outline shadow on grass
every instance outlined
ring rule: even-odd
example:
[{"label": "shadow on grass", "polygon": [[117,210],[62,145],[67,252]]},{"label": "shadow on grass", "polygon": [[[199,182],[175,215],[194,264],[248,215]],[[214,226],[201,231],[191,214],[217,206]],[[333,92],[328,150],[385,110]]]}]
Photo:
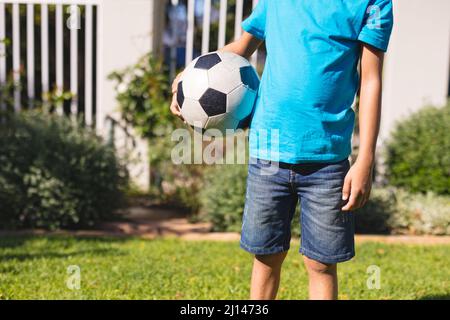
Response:
[{"label": "shadow on grass", "polygon": [[430,295],[421,297],[419,300],[450,300],[450,293],[446,294],[438,295]]},{"label": "shadow on grass", "polygon": [[75,241],[91,242],[102,243],[121,243],[136,237],[130,236],[111,237],[107,236],[88,236],[68,235],[60,234],[62,235],[54,234],[47,235],[35,234],[37,235],[29,234],[25,234],[21,235],[19,234],[17,235],[12,235],[0,236],[0,248],[14,248],[19,247],[25,245],[27,241],[39,239],[46,239],[52,242],[60,242],[65,243]]},{"label": "shadow on grass", "polygon": [[[12,260],[16,260],[21,261],[39,259],[62,259],[77,256],[112,256],[125,255],[125,252],[117,248],[77,248],[77,245],[81,243],[82,246],[92,244],[101,246],[106,244],[120,243],[131,239],[130,237],[126,238],[106,237],[91,237],[82,236],[82,237],[62,235],[18,235],[16,236],[8,236],[0,237],[0,262],[4,262]],[[48,247],[37,248],[28,248],[26,242],[43,239],[49,242]],[[9,251],[2,252],[2,249],[18,249],[19,252],[13,252]]]},{"label": "shadow on grass", "polygon": [[15,248],[24,245],[27,240],[27,238],[31,238],[26,236],[22,236],[12,237],[8,236],[6,237],[0,237],[0,249],[3,248]]},{"label": "shadow on grass", "polygon": [[119,251],[121,250],[113,249],[94,249],[90,250],[80,250],[72,252],[63,253],[57,252],[47,252],[31,253],[9,254],[0,254],[0,262],[5,262],[11,260],[16,260],[21,261],[39,259],[59,259],[71,257],[75,256],[88,255],[103,256],[112,255],[116,256],[125,254]]}]

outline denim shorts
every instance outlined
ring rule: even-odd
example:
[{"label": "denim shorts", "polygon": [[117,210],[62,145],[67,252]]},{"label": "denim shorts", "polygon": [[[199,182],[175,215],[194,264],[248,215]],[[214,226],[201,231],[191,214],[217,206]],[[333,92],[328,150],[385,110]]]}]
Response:
[{"label": "denim shorts", "polygon": [[247,183],[246,202],[244,212],[240,245],[244,250],[257,255],[263,255],[279,253],[289,250],[291,237],[291,222],[300,201],[300,214],[301,242],[300,253],[319,262],[332,264],[349,260],[355,255],[354,242],[354,213],[340,211],[344,203],[342,199],[342,189],[345,176],[350,166],[348,159],[335,163],[328,163],[288,164],[256,159],[251,159],[249,166]]}]

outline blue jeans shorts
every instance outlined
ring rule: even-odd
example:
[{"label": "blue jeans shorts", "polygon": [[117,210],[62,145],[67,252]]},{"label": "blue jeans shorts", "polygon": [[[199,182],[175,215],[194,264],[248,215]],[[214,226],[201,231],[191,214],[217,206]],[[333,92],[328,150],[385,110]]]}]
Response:
[{"label": "blue jeans shorts", "polygon": [[348,159],[335,163],[328,163],[288,164],[256,159],[251,159],[248,171],[246,202],[244,211],[240,246],[245,250],[256,255],[265,255],[283,252],[289,250],[291,237],[291,222],[300,201],[301,241],[300,253],[312,259],[323,263],[332,264],[349,260],[355,255],[354,242],[354,213],[340,211],[344,203],[342,199],[342,189],[345,177],[350,167]]}]

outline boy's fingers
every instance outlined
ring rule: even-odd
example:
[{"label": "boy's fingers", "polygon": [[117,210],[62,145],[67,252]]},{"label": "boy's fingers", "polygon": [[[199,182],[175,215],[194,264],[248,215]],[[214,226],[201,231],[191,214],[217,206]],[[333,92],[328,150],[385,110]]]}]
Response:
[{"label": "boy's fingers", "polygon": [[350,196],[351,184],[351,179],[346,177],[344,181],[344,183],[342,193],[342,200],[344,200],[344,201],[348,200]]},{"label": "boy's fingers", "polygon": [[170,108],[171,111],[174,115],[181,116],[181,112],[176,99],[176,96],[174,95]]},{"label": "boy's fingers", "polygon": [[177,104],[173,103],[172,103],[170,108],[171,112],[177,115],[179,115],[181,113]]},{"label": "boy's fingers", "polygon": [[344,211],[348,211],[353,210],[357,203],[357,197],[353,194],[351,194],[348,203],[340,210]]},{"label": "boy's fingers", "polygon": [[179,107],[176,103],[171,106],[171,111],[174,115],[178,117],[186,123],[185,119],[183,117]]},{"label": "boy's fingers", "polygon": [[175,92],[177,90],[178,86],[179,80],[182,74],[182,72],[180,72],[175,78],[172,83],[172,92]]},{"label": "boy's fingers", "polygon": [[171,108],[170,109],[173,114],[177,116],[180,116],[181,114],[181,113],[176,105],[171,105]]},{"label": "boy's fingers", "polygon": [[342,209],[342,211],[350,211],[358,209],[362,207],[364,203],[364,196],[359,189],[355,188],[354,187],[351,191],[350,198],[348,202]]}]

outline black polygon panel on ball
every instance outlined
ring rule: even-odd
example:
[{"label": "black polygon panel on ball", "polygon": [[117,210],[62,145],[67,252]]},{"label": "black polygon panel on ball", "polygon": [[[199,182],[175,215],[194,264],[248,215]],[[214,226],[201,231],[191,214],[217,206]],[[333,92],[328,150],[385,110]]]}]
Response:
[{"label": "black polygon panel on ball", "polygon": [[250,114],[250,115],[240,121],[237,127],[237,129],[242,129],[244,130],[249,128],[250,126],[253,114]]},{"label": "black polygon panel on ball", "polygon": [[259,80],[252,66],[246,66],[240,68],[241,79],[243,83],[253,90],[257,91],[259,87]]},{"label": "black polygon panel on ball", "polygon": [[190,127],[196,132],[201,134],[204,135],[207,130],[203,128],[197,127],[191,125]]},{"label": "black polygon panel on ball", "polygon": [[210,88],[203,94],[199,101],[202,107],[208,116],[214,116],[226,113],[227,102],[227,98],[226,94],[216,90]]},{"label": "black polygon panel on ball", "polygon": [[177,101],[180,108],[182,108],[183,103],[184,103],[185,98],[183,90],[182,82],[181,80],[178,84],[177,95]]},{"label": "black polygon panel on ball", "polygon": [[211,53],[213,54],[208,54],[203,56],[198,59],[194,67],[200,69],[204,69],[208,70],[222,61],[220,57],[215,53]]}]

